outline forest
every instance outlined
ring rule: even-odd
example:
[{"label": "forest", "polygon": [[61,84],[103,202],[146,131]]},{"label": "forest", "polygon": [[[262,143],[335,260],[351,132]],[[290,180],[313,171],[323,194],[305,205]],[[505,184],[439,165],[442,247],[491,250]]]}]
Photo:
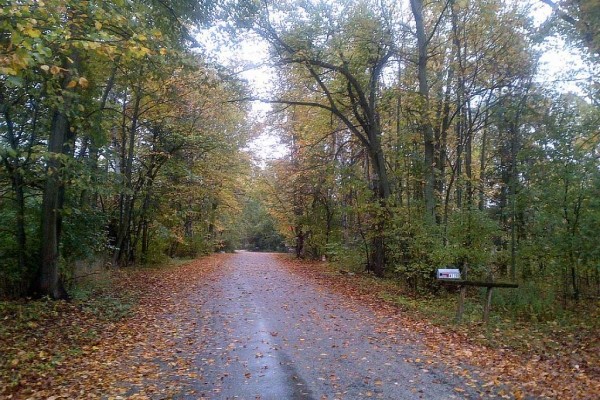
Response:
[{"label": "forest", "polygon": [[[40,1],[7,1],[0,10],[0,295],[3,299],[33,296],[67,299],[79,276],[98,265],[118,269],[237,249],[294,251],[298,258],[326,259],[345,270],[392,278],[413,294],[439,293],[434,269],[453,265],[467,278],[517,282],[522,286],[504,301],[536,316],[553,315],[563,309],[596,302],[600,295],[600,164],[600,70],[600,6],[595,0],[536,1],[456,0],[434,1],[250,1],[133,0],[95,1],[48,0]],[[234,67],[220,64],[210,51],[230,51],[243,36],[269,45],[267,64],[273,72],[273,88],[256,94]],[[544,51],[557,41],[580,56],[576,63],[565,62],[562,76],[545,76],[540,73]],[[278,136],[286,155],[257,163],[248,144],[265,131]],[[223,42],[208,46],[198,40],[199,32],[216,31]],[[256,121],[251,104],[270,104],[267,120]],[[543,9],[549,17],[535,16]]]},{"label": "forest", "polygon": [[[265,100],[274,106],[273,124],[289,151],[287,158],[273,161],[263,172],[269,205],[287,238],[294,243],[298,257],[327,258],[347,269],[392,277],[414,294],[437,293],[440,288],[434,278],[434,269],[447,266],[461,269],[463,277],[476,280],[520,282],[521,288],[504,297],[504,305],[521,315],[544,319],[583,302],[596,302],[599,294],[598,212],[600,115],[598,109],[599,6],[593,2],[540,2],[553,7],[553,15],[539,23],[532,15],[538,2],[458,1],[425,2],[413,1],[398,4],[351,2],[343,6],[315,2],[264,12],[255,23],[258,35],[268,41],[277,77],[276,93]],[[562,38],[571,49],[580,51],[584,73],[578,76],[576,63],[564,64],[564,75],[540,78],[544,46],[555,37]],[[562,81],[574,83],[568,91],[558,83]]]}]

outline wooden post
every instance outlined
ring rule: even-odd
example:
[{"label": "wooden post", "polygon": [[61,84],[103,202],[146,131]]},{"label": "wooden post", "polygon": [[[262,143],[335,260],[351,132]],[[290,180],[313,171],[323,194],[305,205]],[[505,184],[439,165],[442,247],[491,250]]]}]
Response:
[{"label": "wooden post", "polygon": [[458,279],[438,279],[439,282],[460,286],[460,293],[457,311],[455,318],[455,322],[461,322],[464,311],[464,305],[466,297],[466,289],[468,286],[481,287],[486,287],[487,289],[483,312],[483,318],[484,322],[488,322],[490,309],[491,309],[491,303],[493,288],[517,288],[518,284],[514,283],[498,282],[471,281]]},{"label": "wooden post", "polygon": [[486,324],[489,320],[489,314],[491,306],[491,301],[492,297],[493,287],[489,286],[488,288],[487,286],[486,299],[483,311],[483,320]]},{"label": "wooden post", "polygon": [[455,319],[457,323],[461,322],[464,311],[464,304],[466,296],[466,293],[467,287],[463,285],[460,288],[460,293],[457,311]]}]

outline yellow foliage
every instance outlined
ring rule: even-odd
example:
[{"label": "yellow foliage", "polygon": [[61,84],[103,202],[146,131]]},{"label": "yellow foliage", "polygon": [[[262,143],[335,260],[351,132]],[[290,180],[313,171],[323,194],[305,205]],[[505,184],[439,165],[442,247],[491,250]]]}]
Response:
[{"label": "yellow foliage", "polygon": [[78,83],[81,87],[85,89],[86,88],[90,85],[89,84],[88,80],[84,77],[80,77],[78,81]]}]

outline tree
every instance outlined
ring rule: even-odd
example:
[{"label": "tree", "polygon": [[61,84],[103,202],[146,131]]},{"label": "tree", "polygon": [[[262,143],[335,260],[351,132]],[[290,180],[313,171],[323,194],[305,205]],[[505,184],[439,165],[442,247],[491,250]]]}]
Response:
[{"label": "tree", "polygon": [[[19,295],[33,291],[54,298],[66,297],[63,282],[70,275],[73,260],[104,248],[114,232],[117,262],[134,259],[139,245],[146,254],[149,244],[150,211],[154,200],[154,186],[162,170],[185,144],[214,141],[209,151],[219,142],[233,139],[226,137],[231,127],[224,124],[213,136],[198,128],[198,112],[204,109],[207,97],[191,97],[189,89],[217,93],[214,102],[233,92],[235,84],[226,89],[213,90],[226,79],[187,50],[194,42],[189,32],[191,24],[205,24],[214,16],[215,3],[184,0],[166,3],[161,1],[67,2],[50,0],[45,2],[18,2],[3,8],[0,17],[0,71],[2,188],[10,188],[8,196],[2,198],[0,216],[17,222],[5,244],[10,250],[0,271],[0,275],[10,277],[1,290]],[[113,215],[111,198],[119,198],[119,222],[115,225],[109,223]],[[242,129],[226,149],[235,153],[242,144]],[[224,114],[236,122],[244,108]],[[178,81],[190,79],[194,83],[188,88]],[[12,266],[13,254],[17,267]]]},{"label": "tree", "polygon": [[[369,177],[377,200],[383,208],[392,192],[381,142],[381,131],[378,106],[381,75],[393,54],[394,48],[393,32],[387,27],[381,25],[375,13],[384,11],[370,8],[368,3],[363,2],[340,9],[322,4],[300,6],[296,15],[306,14],[311,19],[283,21],[276,28],[267,9],[257,22],[255,30],[272,45],[276,63],[282,67],[288,67],[292,73],[300,73],[309,90],[305,99],[279,98],[267,101],[274,103],[319,108],[328,111],[341,121],[346,129],[361,143],[369,157],[371,171]],[[383,275],[385,264],[383,236],[383,220],[373,222],[373,229],[378,232],[373,237],[372,261],[368,266],[378,275]],[[285,5],[284,11],[291,12],[294,5]],[[318,36],[321,31],[329,32],[326,37]]]},{"label": "tree", "polygon": [[600,5],[596,2],[592,0],[568,0],[559,2],[551,0],[540,0],[544,3],[550,6],[558,18],[565,23],[562,28],[566,33],[570,37],[580,45],[586,47],[590,53],[596,56],[600,56],[600,19]]},{"label": "tree", "polygon": [[426,217],[433,220],[435,213],[435,203],[434,191],[435,181],[434,158],[434,136],[433,127],[429,118],[430,100],[429,91],[430,89],[427,76],[427,64],[428,58],[427,51],[429,42],[433,35],[427,36],[425,31],[425,27],[423,13],[423,4],[421,0],[411,0],[411,8],[415,22],[418,54],[417,60],[418,78],[418,91],[421,98],[420,102],[421,106],[421,113],[419,125],[423,137],[424,149],[424,193]]}]

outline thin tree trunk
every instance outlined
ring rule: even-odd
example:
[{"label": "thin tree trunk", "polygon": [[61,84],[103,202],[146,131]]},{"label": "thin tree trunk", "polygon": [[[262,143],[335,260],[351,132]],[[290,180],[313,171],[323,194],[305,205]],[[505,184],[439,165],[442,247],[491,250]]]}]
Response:
[{"label": "thin tree trunk", "polygon": [[487,109],[486,111],[486,119],[482,133],[482,142],[480,152],[480,162],[479,185],[479,202],[478,206],[480,211],[483,211],[485,207],[485,198],[486,170],[487,144]]},{"label": "thin tree trunk", "polygon": [[[21,168],[20,160],[18,156],[14,157],[13,160],[9,160],[8,156],[4,156],[4,162],[5,166],[10,175],[11,185],[15,195],[16,212],[15,225],[15,238],[17,245],[17,258],[18,268],[20,272],[24,272],[27,267],[26,245],[25,216],[25,204],[24,183]],[[11,118],[8,105],[3,105],[3,111],[9,143],[13,151],[18,155],[19,145],[18,140],[14,131],[14,124]],[[4,103],[4,98],[1,102]]]},{"label": "thin tree trunk", "polygon": [[[463,118],[462,114],[456,123],[455,131],[456,133],[456,165],[455,169],[456,179],[456,206],[458,210],[462,209],[463,191],[462,187],[463,155]],[[457,105],[461,104],[460,103],[460,95],[457,95]]]},{"label": "thin tree trunk", "polygon": [[[88,205],[93,208],[97,208],[98,198],[98,191],[95,186],[97,179],[98,171],[99,149],[98,143],[94,135],[86,137],[86,143],[81,148],[79,157],[83,158],[85,154],[85,149],[88,149],[87,165],[88,165],[90,172],[90,177],[92,184],[93,182],[91,196],[89,189],[84,189],[81,195],[81,205],[84,206]],[[95,124],[98,128],[102,126],[102,121],[103,111],[105,107],[110,93],[114,85],[117,69],[117,64],[121,57],[117,57],[114,65],[103,92],[99,106],[98,111],[95,115]]]},{"label": "thin tree trunk", "polygon": [[296,226],[295,230],[296,232],[295,254],[297,259],[300,259],[304,257],[304,234],[301,226]]},{"label": "thin tree trunk", "polygon": [[144,222],[142,232],[142,239],[141,258],[141,262],[143,263],[147,263],[148,261],[148,256],[150,240],[150,231],[149,227],[150,225],[150,221],[146,219]]},{"label": "thin tree trunk", "polygon": [[135,138],[137,130],[141,99],[140,87],[135,92],[135,96],[131,122],[127,139],[127,147],[125,141],[122,146],[128,149],[122,148],[122,156],[126,154],[124,171],[124,183],[123,187],[126,193],[121,194],[122,204],[122,208],[121,219],[115,252],[112,262],[116,265],[123,261],[124,255],[129,255],[131,222],[134,206],[135,198],[132,194],[128,193],[132,188],[133,161],[135,142]]},{"label": "thin tree trunk", "polygon": [[467,207],[470,208],[473,204],[473,195],[472,172],[472,130],[468,128],[465,132],[466,136],[465,141],[465,163],[466,185],[466,195]]},{"label": "thin tree trunk", "polygon": [[415,19],[418,51],[418,69],[419,91],[422,103],[421,108],[420,127],[424,143],[424,191],[426,218],[435,222],[435,196],[434,189],[435,185],[434,134],[432,125],[428,115],[429,105],[429,87],[427,79],[427,53],[428,41],[425,33],[425,29],[423,17],[423,4],[422,0],[410,0],[413,15]]},{"label": "thin tree trunk", "polygon": [[511,126],[511,161],[510,184],[511,212],[511,255],[510,274],[511,280],[516,281],[516,255],[517,243],[516,237],[517,217],[516,208],[517,172],[517,168],[516,164],[517,160],[517,128],[514,123]]},{"label": "thin tree trunk", "polygon": [[452,14],[451,23],[452,21],[452,37],[453,47],[455,51],[455,58],[458,65],[458,75],[456,93],[456,106],[458,119],[455,126],[456,138],[456,205],[458,210],[462,209],[463,195],[463,154],[467,133],[466,127],[465,92],[465,75],[461,40],[459,32],[458,22],[458,18],[453,3],[451,8]]},{"label": "thin tree trunk", "polygon": [[448,130],[451,124],[450,109],[451,100],[450,99],[452,83],[454,75],[454,68],[451,64],[446,79],[446,88],[444,93],[443,102],[441,113],[441,123],[438,136],[436,140],[439,149],[438,151],[437,168],[438,174],[436,182],[436,189],[439,197],[443,197],[446,175],[447,147],[447,140]]},{"label": "thin tree trunk", "polygon": [[[398,90],[395,114],[396,121],[395,131],[396,129],[396,146],[394,154],[395,168],[394,172],[397,180],[396,185],[396,196],[399,206],[403,206],[403,182],[401,170],[401,163],[403,155],[401,149],[402,151],[403,146],[401,138],[401,116],[402,98]],[[399,86],[402,77],[400,64],[399,62],[397,76]]]}]

